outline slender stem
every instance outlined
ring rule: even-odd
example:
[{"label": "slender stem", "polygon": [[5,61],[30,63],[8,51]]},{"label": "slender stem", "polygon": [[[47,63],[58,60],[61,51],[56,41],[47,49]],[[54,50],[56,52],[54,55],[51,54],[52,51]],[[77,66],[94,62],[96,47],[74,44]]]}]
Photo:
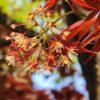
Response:
[{"label": "slender stem", "polygon": [[54,21],[53,23],[56,23],[57,22],[64,17],[69,15],[70,14],[74,13],[75,12],[72,11],[68,12],[63,15]]}]

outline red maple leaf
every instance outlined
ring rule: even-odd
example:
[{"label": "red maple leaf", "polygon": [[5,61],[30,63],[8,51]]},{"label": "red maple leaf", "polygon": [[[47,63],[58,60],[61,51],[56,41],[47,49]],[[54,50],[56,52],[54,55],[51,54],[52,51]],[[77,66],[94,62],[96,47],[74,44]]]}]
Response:
[{"label": "red maple leaf", "polygon": [[[75,5],[79,5],[87,9],[91,10],[95,10],[95,8],[90,5],[84,0],[71,0],[72,4]],[[92,0],[90,0],[90,1],[91,1]]]},{"label": "red maple leaf", "polygon": [[45,4],[44,8],[49,9],[50,9],[55,6],[55,4],[60,0],[46,0],[46,4]]}]

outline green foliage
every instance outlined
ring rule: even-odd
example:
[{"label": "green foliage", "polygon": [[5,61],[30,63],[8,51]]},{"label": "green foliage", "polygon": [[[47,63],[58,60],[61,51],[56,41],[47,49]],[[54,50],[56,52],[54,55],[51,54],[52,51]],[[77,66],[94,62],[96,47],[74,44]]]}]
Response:
[{"label": "green foliage", "polygon": [[31,11],[37,6],[38,8],[39,4],[42,4],[42,2],[40,2],[40,0],[35,1],[35,3],[30,1],[31,0],[2,0],[2,3],[0,3],[0,7],[2,12],[8,15],[11,19],[21,23],[23,23],[27,25],[27,18],[28,14],[30,11],[31,9]]}]

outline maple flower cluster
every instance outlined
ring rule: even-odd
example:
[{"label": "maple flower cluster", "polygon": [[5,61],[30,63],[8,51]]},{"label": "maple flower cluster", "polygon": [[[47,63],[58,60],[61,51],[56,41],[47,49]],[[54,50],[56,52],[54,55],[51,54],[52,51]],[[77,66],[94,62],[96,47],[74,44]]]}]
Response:
[{"label": "maple flower cluster", "polygon": [[[95,52],[88,50],[84,47],[86,46],[98,37],[99,39],[100,35],[99,33],[98,35],[99,30],[96,31],[90,34],[89,35],[89,36],[84,39],[83,38],[87,33],[90,29],[90,28],[94,23],[96,29],[98,28],[97,21],[99,17],[96,15],[92,17],[89,17],[88,20],[84,21],[83,20],[75,23],[64,30],[59,30],[58,25],[57,27],[56,22],[60,20],[64,15],[54,21],[52,21],[53,17],[53,12],[48,10],[47,6],[50,7],[48,6],[53,7],[47,3],[46,6],[46,9],[40,6],[40,7],[33,12],[31,13],[29,13],[29,17],[28,19],[33,23],[33,27],[38,27],[39,31],[39,33],[35,36],[31,38],[27,37],[24,33],[18,32],[12,32],[10,36],[11,36],[12,43],[11,44],[7,54],[6,59],[9,65],[16,66],[18,70],[22,71],[31,72],[40,72],[44,70],[52,72],[56,67],[65,66],[70,67],[74,63],[73,58],[73,57],[78,55],[79,52],[82,52],[95,53]],[[75,36],[78,35],[79,33],[79,40],[77,41],[72,41]],[[58,34],[53,30],[55,29],[61,32]],[[40,23],[38,19],[42,20],[40,21]],[[74,0],[76,2],[78,1],[76,0],[76,1]]]},{"label": "maple flower cluster", "polygon": [[[32,72],[39,72],[45,70],[52,71],[58,66],[68,66],[70,67],[72,63],[73,62],[71,57],[68,55],[72,53],[73,56],[74,48],[70,50],[70,48],[62,42],[62,41],[55,32],[54,33],[52,28],[56,28],[56,24],[52,22],[51,23],[52,15],[52,14],[49,10],[48,12],[43,9],[44,8],[40,6],[35,12],[29,14],[29,20],[34,23],[34,27],[40,27],[40,33],[35,36],[31,38],[27,37],[25,34],[17,32],[13,32],[10,34],[12,41],[12,42],[8,51],[8,53],[6,57],[6,59],[9,65],[16,66],[18,70],[22,70]],[[41,23],[37,21],[37,18],[40,17],[42,21]],[[52,34],[48,34],[48,32],[50,33]],[[11,25],[13,26],[15,25]],[[15,27],[11,27],[13,28]],[[46,19],[48,20],[45,20]]]}]

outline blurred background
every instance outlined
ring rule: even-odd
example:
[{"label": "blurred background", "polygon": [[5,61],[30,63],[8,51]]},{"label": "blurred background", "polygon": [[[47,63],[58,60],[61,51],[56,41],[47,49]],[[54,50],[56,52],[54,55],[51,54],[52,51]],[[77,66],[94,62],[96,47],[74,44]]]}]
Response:
[{"label": "blurred background", "polygon": [[[28,14],[41,5],[43,6],[45,4],[45,0],[0,0],[0,100],[100,100],[100,86],[99,82],[100,70],[100,57],[98,53],[96,60],[94,59],[87,65],[83,65],[84,60],[86,59],[86,55],[85,54],[81,55],[80,53],[79,58],[74,57],[74,61],[75,63],[73,67],[71,68],[66,67],[62,67],[57,69],[51,73],[44,71],[41,73],[26,74],[22,72],[23,73],[18,73],[13,66],[8,66],[8,65],[5,60],[5,56],[11,41],[10,41],[6,39],[10,34],[11,31],[16,31],[20,30],[22,31],[27,30],[29,31],[28,36],[33,37],[35,33],[35,31],[38,31],[38,29],[31,29],[32,24],[28,21]],[[62,20],[57,24],[59,25],[65,27],[77,21],[80,17],[73,14],[70,15],[63,20]],[[54,17],[54,18],[58,18],[60,13],[57,8],[61,7],[61,13],[71,10],[67,3],[66,3],[62,0],[56,7],[56,13]],[[25,28],[18,29],[12,30],[10,27],[11,24],[24,24]]]}]

